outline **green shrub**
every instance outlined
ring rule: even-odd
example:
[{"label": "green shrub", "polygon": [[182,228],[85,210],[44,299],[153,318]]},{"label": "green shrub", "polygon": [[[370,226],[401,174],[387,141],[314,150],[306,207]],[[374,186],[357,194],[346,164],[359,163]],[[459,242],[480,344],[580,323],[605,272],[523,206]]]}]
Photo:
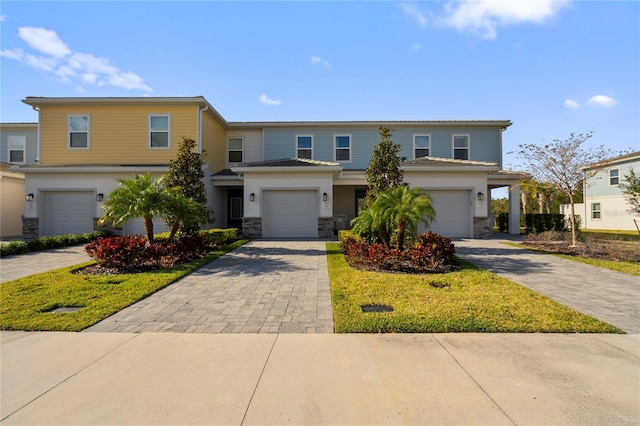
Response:
[{"label": "green shrub", "polygon": [[110,235],[111,233],[107,231],[93,231],[95,232],[80,234],[69,234],[57,236],[49,236],[32,239],[24,241],[13,241],[0,247],[0,256],[4,257],[6,256],[22,254],[37,251],[58,248],[87,243],[97,238]]},{"label": "green shrub", "polygon": [[525,233],[529,234],[532,233],[542,233],[548,231],[553,231],[562,232],[566,230],[566,225],[565,216],[562,214],[535,214],[529,213],[525,215]]},{"label": "green shrub", "polygon": [[508,232],[509,215],[507,212],[503,212],[498,214],[497,218],[497,222],[498,228],[500,232]]},{"label": "green shrub", "polygon": [[359,235],[355,233],[351,230],[339,230],[338,233],[338,238],[340,242],[345,242],[346,239],[351,238],[355,239],[356,241],[361,239]]}]

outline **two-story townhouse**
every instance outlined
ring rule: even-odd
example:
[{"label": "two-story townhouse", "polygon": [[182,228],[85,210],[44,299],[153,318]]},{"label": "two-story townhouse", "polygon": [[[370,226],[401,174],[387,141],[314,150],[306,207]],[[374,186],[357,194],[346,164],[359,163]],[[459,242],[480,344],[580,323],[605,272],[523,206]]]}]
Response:
[{"label": "two-story townhouse", "polygon": [[[20,167],[27,177],[26,190],[33,198],[26,203],[25,233],[32,236],[91,230],[101,213],[101,203],[117,185],[117,179],[148,171],[161,175],[166,172],[168,161],[175,157],[182,135],[195,139],[199,150],[206,151],[206,180],[209,202],[216,214],[216,226],[242,226],[245,234],[252,237],[277,238],[325,238],[333,236],[336,222],[342,227],[359,213],[366,190],[365,171],[378,140],[378,126],[383,125],[394,128],[393,141],[402,145],[403,165],[406,183],[426,189],[433,199],[438,220],[429,228],[449,237],[482,237],[489,233],[490,190],[508,185],[513,222],[509,230],[519,234],[519,174],[501,170],[502,152],[502,132],[511,125],[510,121],[435,121],[227,122],[203,97],[183,98],[29,98],[23,101],[39,111],[39,164]],[[123,233],[142,232],[140,221],[124,225]]]},{"label": "two-story townhouse", "polygon": [[[636,230],[640,223],[640,216],[629,211],[629,206],[620,186],[631,169],[640,176],[640,151],[623,155],[584,167],[583,170],[588,171],[606,164],[606,166],[584,182],[584,203],[576,206],[576,214],[580,215],[582,219],[581,226],[588,229],[617,230]],[[568,211],[568,206],[563,206],[565,211]]]},{"label": "two-story townhouse", "polygon": [[36,145],[37,141],[37,123],[0,123],[0,238],[13,238],[22,236],[22,217],[25,211],[24,197],[25,189],[25,175],[11,170],[11,166],[35,163],[37,159]]}]

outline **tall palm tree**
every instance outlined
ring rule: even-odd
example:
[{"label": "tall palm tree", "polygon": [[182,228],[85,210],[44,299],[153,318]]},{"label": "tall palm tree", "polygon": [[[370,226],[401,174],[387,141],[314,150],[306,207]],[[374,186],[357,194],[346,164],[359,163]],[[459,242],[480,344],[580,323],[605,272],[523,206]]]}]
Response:
[{"label": "tall palm tree", "polygon": [[104,212],[103,216],[99,219],[99,224],[110,223],[115,225],[119,225],[131,219],[141,217],[144,221],[145,231],[149,242],[154,241],[153,223],[153,219],[163,215],[165,207],[165,191],[162,184],[162,177],[155,180],[149,172],[131,179],[123,179],[119,180],[120,187],[112,191],[103,207]]},{"label": "tall palm tree", "polygon": [[[377,198],[369,208],[363,212],[352,222],[354,226],[354,232],[371,231],[376,231],[381,228],[388,229],[395,229],[395,233],[398,249],[403,251],[407,233],[417,234],[417,223],[422,222],[429,225],[436,217],[431,199],[421,188],[410,188],[406,186],[397,186],[380,192]],[[383,241],[388,248],[388,242]]]}]

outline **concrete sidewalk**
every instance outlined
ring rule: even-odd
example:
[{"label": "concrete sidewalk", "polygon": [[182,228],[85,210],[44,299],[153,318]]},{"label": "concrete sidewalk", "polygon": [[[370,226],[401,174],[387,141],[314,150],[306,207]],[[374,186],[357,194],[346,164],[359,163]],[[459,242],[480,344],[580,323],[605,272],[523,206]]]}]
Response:
[{"label": "concrete sidewalk", "polygon": [[90,261],[91,259],[84,250],[85,244],[80,245],[48,250],[28,253],[0,258],[0,282],[4,282],[68,266],[70,266]]},{"label": "concrete sidewalk", "polygon": [[640,277],[613,271],[545,254],[506,245],[501,239],[483,240],[474,240],[469,239],[454,241],[457,254],[462,258],[490,271],[520,284],[549,297],[558,302],[613,325],[629,333],[636,334],[640,333]]},{"label": "concrete sidewalk", "polygon": [[451,424],[480,425],[598,424],[637,425],[640,421],[640,335],[479,334],[367,335],[234,334],[132,333],[52,333],[2,332],[1,424],[111,425],[115,424],[280,425],[312,424],[345,425]]}]

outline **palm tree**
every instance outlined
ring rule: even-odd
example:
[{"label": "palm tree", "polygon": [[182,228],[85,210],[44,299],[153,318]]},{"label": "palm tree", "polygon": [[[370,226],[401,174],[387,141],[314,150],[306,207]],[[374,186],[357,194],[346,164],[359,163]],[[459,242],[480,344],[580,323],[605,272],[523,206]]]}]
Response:
[{"label": "palm tree", "polygon": [[145,230],[149,242],[154,241],[153,222],[154,218],[162,216],[165,210],[166,195],[162,183],[162,177],[155,180],[149,172],[131,179],[123,179],[119,180],[120,187],[111,192],[108,199],[103,205],[104,214],[99,220],[99,224],[110,223],[115,225],[119,225],[133,218],[143,218]]},{"label": "palm tree", "polygon": [[196,202],[184,194],[179,186],[168,188],[164,190],[163,197],[165,223],[171,226],[171,230],[169,240],[173,239],[179,229],[181,224],[194,222],[198,220],[208,213],[206,206]]},{"label": "palm tree", "polygon": [[[406,186],[397,186],[380,192],[377,198],[369,208],[352,221],[354,232],[360,233],[370,231],[378,231],[388,229],[395,229],[395,235],[399,250],[403,250],[407,232],[416,235],[418,222],[422,222],[428,225],[435,220],[435,211],[430,197],[420,188],[410,188]],[[386,246],[390,245],[388,239],[382,239]]]}]

